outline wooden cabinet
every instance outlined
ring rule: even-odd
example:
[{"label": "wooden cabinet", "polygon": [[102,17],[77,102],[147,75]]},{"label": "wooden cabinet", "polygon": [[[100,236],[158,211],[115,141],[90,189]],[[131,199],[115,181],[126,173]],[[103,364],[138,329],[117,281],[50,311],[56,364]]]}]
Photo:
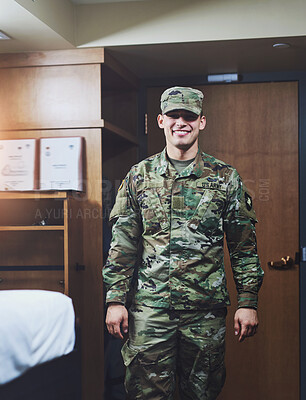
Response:
[{"label": "wooden cabinet", "polygon": [[[62,192],[40,194],[39,200],[34,193],[1,193],[0,204],[11,209],[8,213],[0,211],[1,260],[0,266],[55,266],[55,271],[0,271],[3,280],[0,284],[0,289],[17,287],[22,288],[32,287],[63,291],[72,297],[81,321],[82,337],[83,399],[88,400],[103,399],[103,342],[104,320],[103,288],[101,273],[103,262],[103,223],[107,217],[102,206],[102,186],[105,193],[113,193],[132,164],[137,161],[138,147],[138,83],[136,78],[102,48],[0,55],[0,139],[36,138],[66,136],[82,136],[85,140],[85,191],[81,194]],[[33,225],[41,209],[49,211],[54,209],[54,213],[63,213],[59,224],[54,220],[46,227]],[[84,266],[80,269],[76,268],[76,264]],[[64,281],[63,287],[58,281]]]}]

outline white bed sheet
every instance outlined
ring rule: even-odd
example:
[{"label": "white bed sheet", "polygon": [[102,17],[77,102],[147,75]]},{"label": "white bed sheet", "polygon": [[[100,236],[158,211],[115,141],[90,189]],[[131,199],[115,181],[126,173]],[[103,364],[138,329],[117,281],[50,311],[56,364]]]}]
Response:
[{"label": "white bed sheet", "polygon": [[69,353],[73,350],[75,341],[75,315],[73,305],[71,299],[67,296],[58,292],[38,290],[0,290],[0,384],[6,383],[16,378],[34,366]]}]

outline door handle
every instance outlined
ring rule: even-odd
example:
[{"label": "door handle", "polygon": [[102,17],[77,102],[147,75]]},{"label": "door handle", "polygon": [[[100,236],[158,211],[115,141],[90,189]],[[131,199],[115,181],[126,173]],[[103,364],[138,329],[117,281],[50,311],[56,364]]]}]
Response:
[{"label": "door handle", "polygon": [[296,263],[290,256],[285,256],[287,257],[282,257],[280,261],[272,261],[268,262],[268,265],[270,268],[282,270],[287,269],[293,268]]}]

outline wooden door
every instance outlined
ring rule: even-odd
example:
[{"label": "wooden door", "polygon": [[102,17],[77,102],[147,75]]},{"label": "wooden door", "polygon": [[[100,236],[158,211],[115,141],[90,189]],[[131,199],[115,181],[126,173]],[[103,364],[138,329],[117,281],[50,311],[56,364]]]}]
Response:
[{"label": "wooden door", "polygon": [[[259,310],[260,326],[257,335],[248,339],[242,343],[238,343],[233,331],[233,317],[236,307],[236,295],[227,254],[226,259],[227,278],[232,302],[227,319],[227,351],[226,355],[227,381],[218,400],[269,400],[299,400],[299,276],[298,265],[286,270],[270,269],[267,263],[288,256],[294,259],[299,248],[298,233],[298,84],[294,81],[273,83],[216,85],[212,86],[197,86],[205,93],[204,113],[207,118],[207,126],[201,134],[200,143],[203,150],[236,167],[253,197],[254,205],[259,222],[257,226],[258,248],[262,266],[265,272],[264,283],[259,295]],[[156,126],[156,116],[159,112],[159,97],[164,88],[156,88],[148,90],[148,151],[151,155],[164,147],[163,133]]]}]

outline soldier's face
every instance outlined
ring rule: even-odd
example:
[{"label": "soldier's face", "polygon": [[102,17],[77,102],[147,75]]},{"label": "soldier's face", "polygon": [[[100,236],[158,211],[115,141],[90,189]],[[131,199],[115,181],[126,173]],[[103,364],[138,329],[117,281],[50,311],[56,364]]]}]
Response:
[{"label": "soldier's face", "polygon": [[174,148],[187,151],[192,147],[198,147],[198,138],[200,131],[204,129],[206,124],[206,120],[204,116],[198,116],[191,112],[184,110],[175,110],[162,115],[161,113],[158,117],[158,123],[159,127],[163,129],[165,134],[166,142],[168,150]]}]

